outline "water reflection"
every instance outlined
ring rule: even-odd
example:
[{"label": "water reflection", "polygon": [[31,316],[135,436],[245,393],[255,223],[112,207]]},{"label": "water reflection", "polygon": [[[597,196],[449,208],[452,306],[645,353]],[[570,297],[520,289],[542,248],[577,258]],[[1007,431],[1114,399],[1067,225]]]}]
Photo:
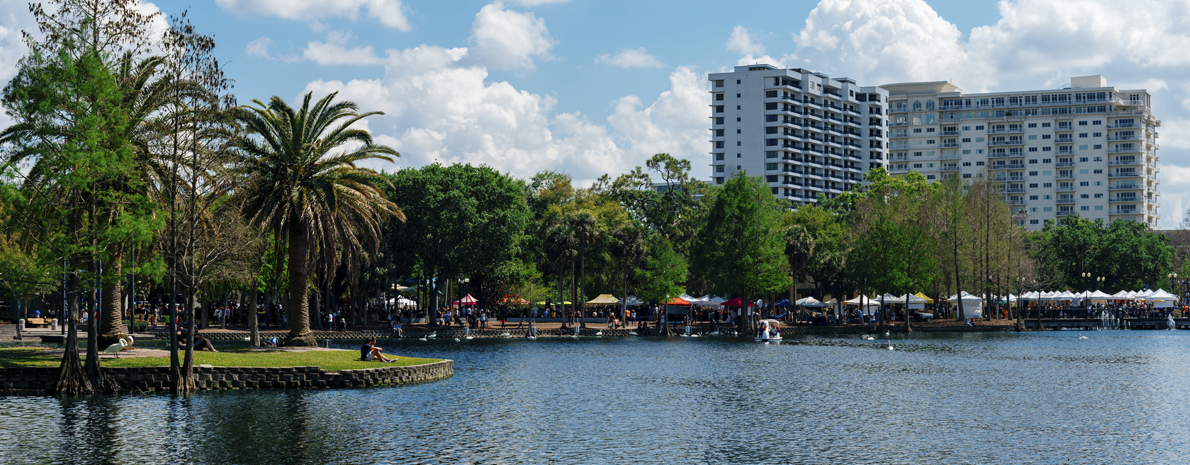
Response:
[{"label": "water reflection", "polygon": [[1180,437],[1190,424],[1187,406],[1190,332],[1096,332],[1080,342],[1075,333],[1019,334],[931,334],[891,337],[896,351],[887,351],[887,341],[821,337],[792,338],[777,346],[706,338],[699,340],[616,339],[440,342],[405,341],[386,345],[405,355],[456,359],[455,378],[416,386],[339,390],[275,390],[202,393],[187,397],[148,395],[70,399],[16,396],[0,398],[0,463],[358,463],[391,462],[454,463],[922,463],[1026,463],[1033,462],[1172,463],[1190,454]]}]

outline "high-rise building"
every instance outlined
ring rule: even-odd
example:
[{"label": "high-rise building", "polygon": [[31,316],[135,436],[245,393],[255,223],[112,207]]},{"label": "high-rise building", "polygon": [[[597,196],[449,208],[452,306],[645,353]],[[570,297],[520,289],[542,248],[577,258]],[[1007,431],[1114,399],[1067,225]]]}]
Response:
[{"label": "high-rise building", "polygon": [[711,74],[712,182],[721,184],[736,172],[744,171],[753,176],[762,176],[778,198],[800,205],[816,201],[818,194],[834,197],[862,181],[864,174],[872,167],[884,166],[887,146],[886,116],[888,91],[876,86],[860,87],[853,80],[845,78],[833,79],[824,74],[798,69],[783,69],[760,64],[735,67],[733,72]]},{"label": "high-rise building", "polygon": [[1047,222],[1075,213],[1085,218],[1144,222],[1154,228],[1158,219],[1157,132],[1160,122],[1151,113],[1151,96],[1146,90],[1121,90],[1108,86],[1103,76],[1072,77],[1069,88],[1051,90],[966,94],[949,82],[923,82],[885,85],[890,109],[890,172],[897,175],[917,170],[929,180],[940,180],[954,175],[970,181],[984,175],[995,186],[1015,212],[1024,214],[1023,226],[1037,230]]}]

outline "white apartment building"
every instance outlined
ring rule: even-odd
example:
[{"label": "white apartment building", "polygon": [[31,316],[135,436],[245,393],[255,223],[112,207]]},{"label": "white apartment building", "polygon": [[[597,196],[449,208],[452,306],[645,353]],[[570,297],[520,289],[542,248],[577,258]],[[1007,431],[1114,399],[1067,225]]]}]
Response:
[{"label": "white apartment building", "polygon": [[924,82],[883,85],[888,92],[890,172],[895,175],[918,171],[932,181],[955,175],[969,181],[984,175],[994,183],[1014,212],[1025,214],[1024,227],[1038,230],[1047,222],[1075,213],[1088,219],[1139,221],[1155,227],[1158,217],[1157,132],[1160,122],[1151,114],[1151,96],[1146,90],[1119,90],[1108,86],[1103,76],[1072,77],[1068,89],[968,94],[948,82]]},{"label": "white apartment building", "polygon": [[824,74],[798,69],[778,69],[772,65],[736,66],[733,72],[710,74],[711,90],[712,182],[720,184],[735,173],[744,171],[753,176],[763,176],[776,196],[797,206],[816,201],[818,194],[834,197],[862,181],[864,173],[872,167],[885,166],[887,139],[886,123],[888,91],[876,86],[860,87],[853,80],[845,78],[833,79]]}]

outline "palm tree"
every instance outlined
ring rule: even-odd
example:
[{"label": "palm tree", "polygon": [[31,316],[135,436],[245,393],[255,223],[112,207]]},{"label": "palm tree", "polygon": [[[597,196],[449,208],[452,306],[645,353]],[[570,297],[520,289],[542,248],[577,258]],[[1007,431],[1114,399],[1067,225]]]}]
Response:
[{"label": "palm tree", "polygon": [[[564,311],[565,293],[562,286],[565,262],[572,261],[577,252],[574,232],[566,222],[561,222],[549,228],[546,233],[546,253],[554,257],[556,267],[557,285],[559,297],[558,303]],[[563,329],[567,323],[563,312]]]},{"label": "palm tree", "polygon": [[381,226],[392,216],[404,221],[403,211],[385,197],[381,186],[389,183],[378,172],[355,165],[358,161],[374,159],[390,161],[399,154],[390,147],[375,144],[367,130],[351,128],[356,123],[379,112],[358,113],[356,104],[349,101],[331,102],[338,93],[332,93],[311,106],[312,93],[306,93],[301,108],[296,111],[275,95],[267,105],[254,99],[255,107],[242,108],[236,115],[249,136],[237,143],[244,156],[241,166],[249,177],[244,204],[251,225],[287,241],[290,332],[285,343],[291,345],[314,345],[309,319],[308,280],[311,262],[317,257],[323,260],[324,269],[334,269],[338,259],[352,261],[361,259],[366,243],[374,253],[382,236]]}]

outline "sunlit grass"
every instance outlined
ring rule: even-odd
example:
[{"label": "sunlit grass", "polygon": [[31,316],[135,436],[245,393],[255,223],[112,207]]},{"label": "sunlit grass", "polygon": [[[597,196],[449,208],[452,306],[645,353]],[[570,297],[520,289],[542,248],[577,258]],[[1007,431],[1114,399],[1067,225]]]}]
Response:
[{"label": "sunlit grass", "polygon": [[[215,352],[194,352],[194,365],[206,364],[214,366],[237,367],[271,367],[318,366],[327,371],[335,371],[350,369],[374,368],[388,366],[411,366],[436,362],[441,360],[423,358],[399,357],[395,363],[369,362],[358,361],[359,352],[354,350],[325,350],[296,352],[276,351],[251,351],[246,347],[234,347]],[[45,348],[0,348],[0,367],[54,367],[60,365],[62,357],[38,353]],[[138,367],[169,366],[169,356],[163,357],[125,357],[117,359],[104,357],[101,364],[105,367]],[[80,351],[85,359],[85,349]],[[390,359],[393,355],[386,354]]]}]

